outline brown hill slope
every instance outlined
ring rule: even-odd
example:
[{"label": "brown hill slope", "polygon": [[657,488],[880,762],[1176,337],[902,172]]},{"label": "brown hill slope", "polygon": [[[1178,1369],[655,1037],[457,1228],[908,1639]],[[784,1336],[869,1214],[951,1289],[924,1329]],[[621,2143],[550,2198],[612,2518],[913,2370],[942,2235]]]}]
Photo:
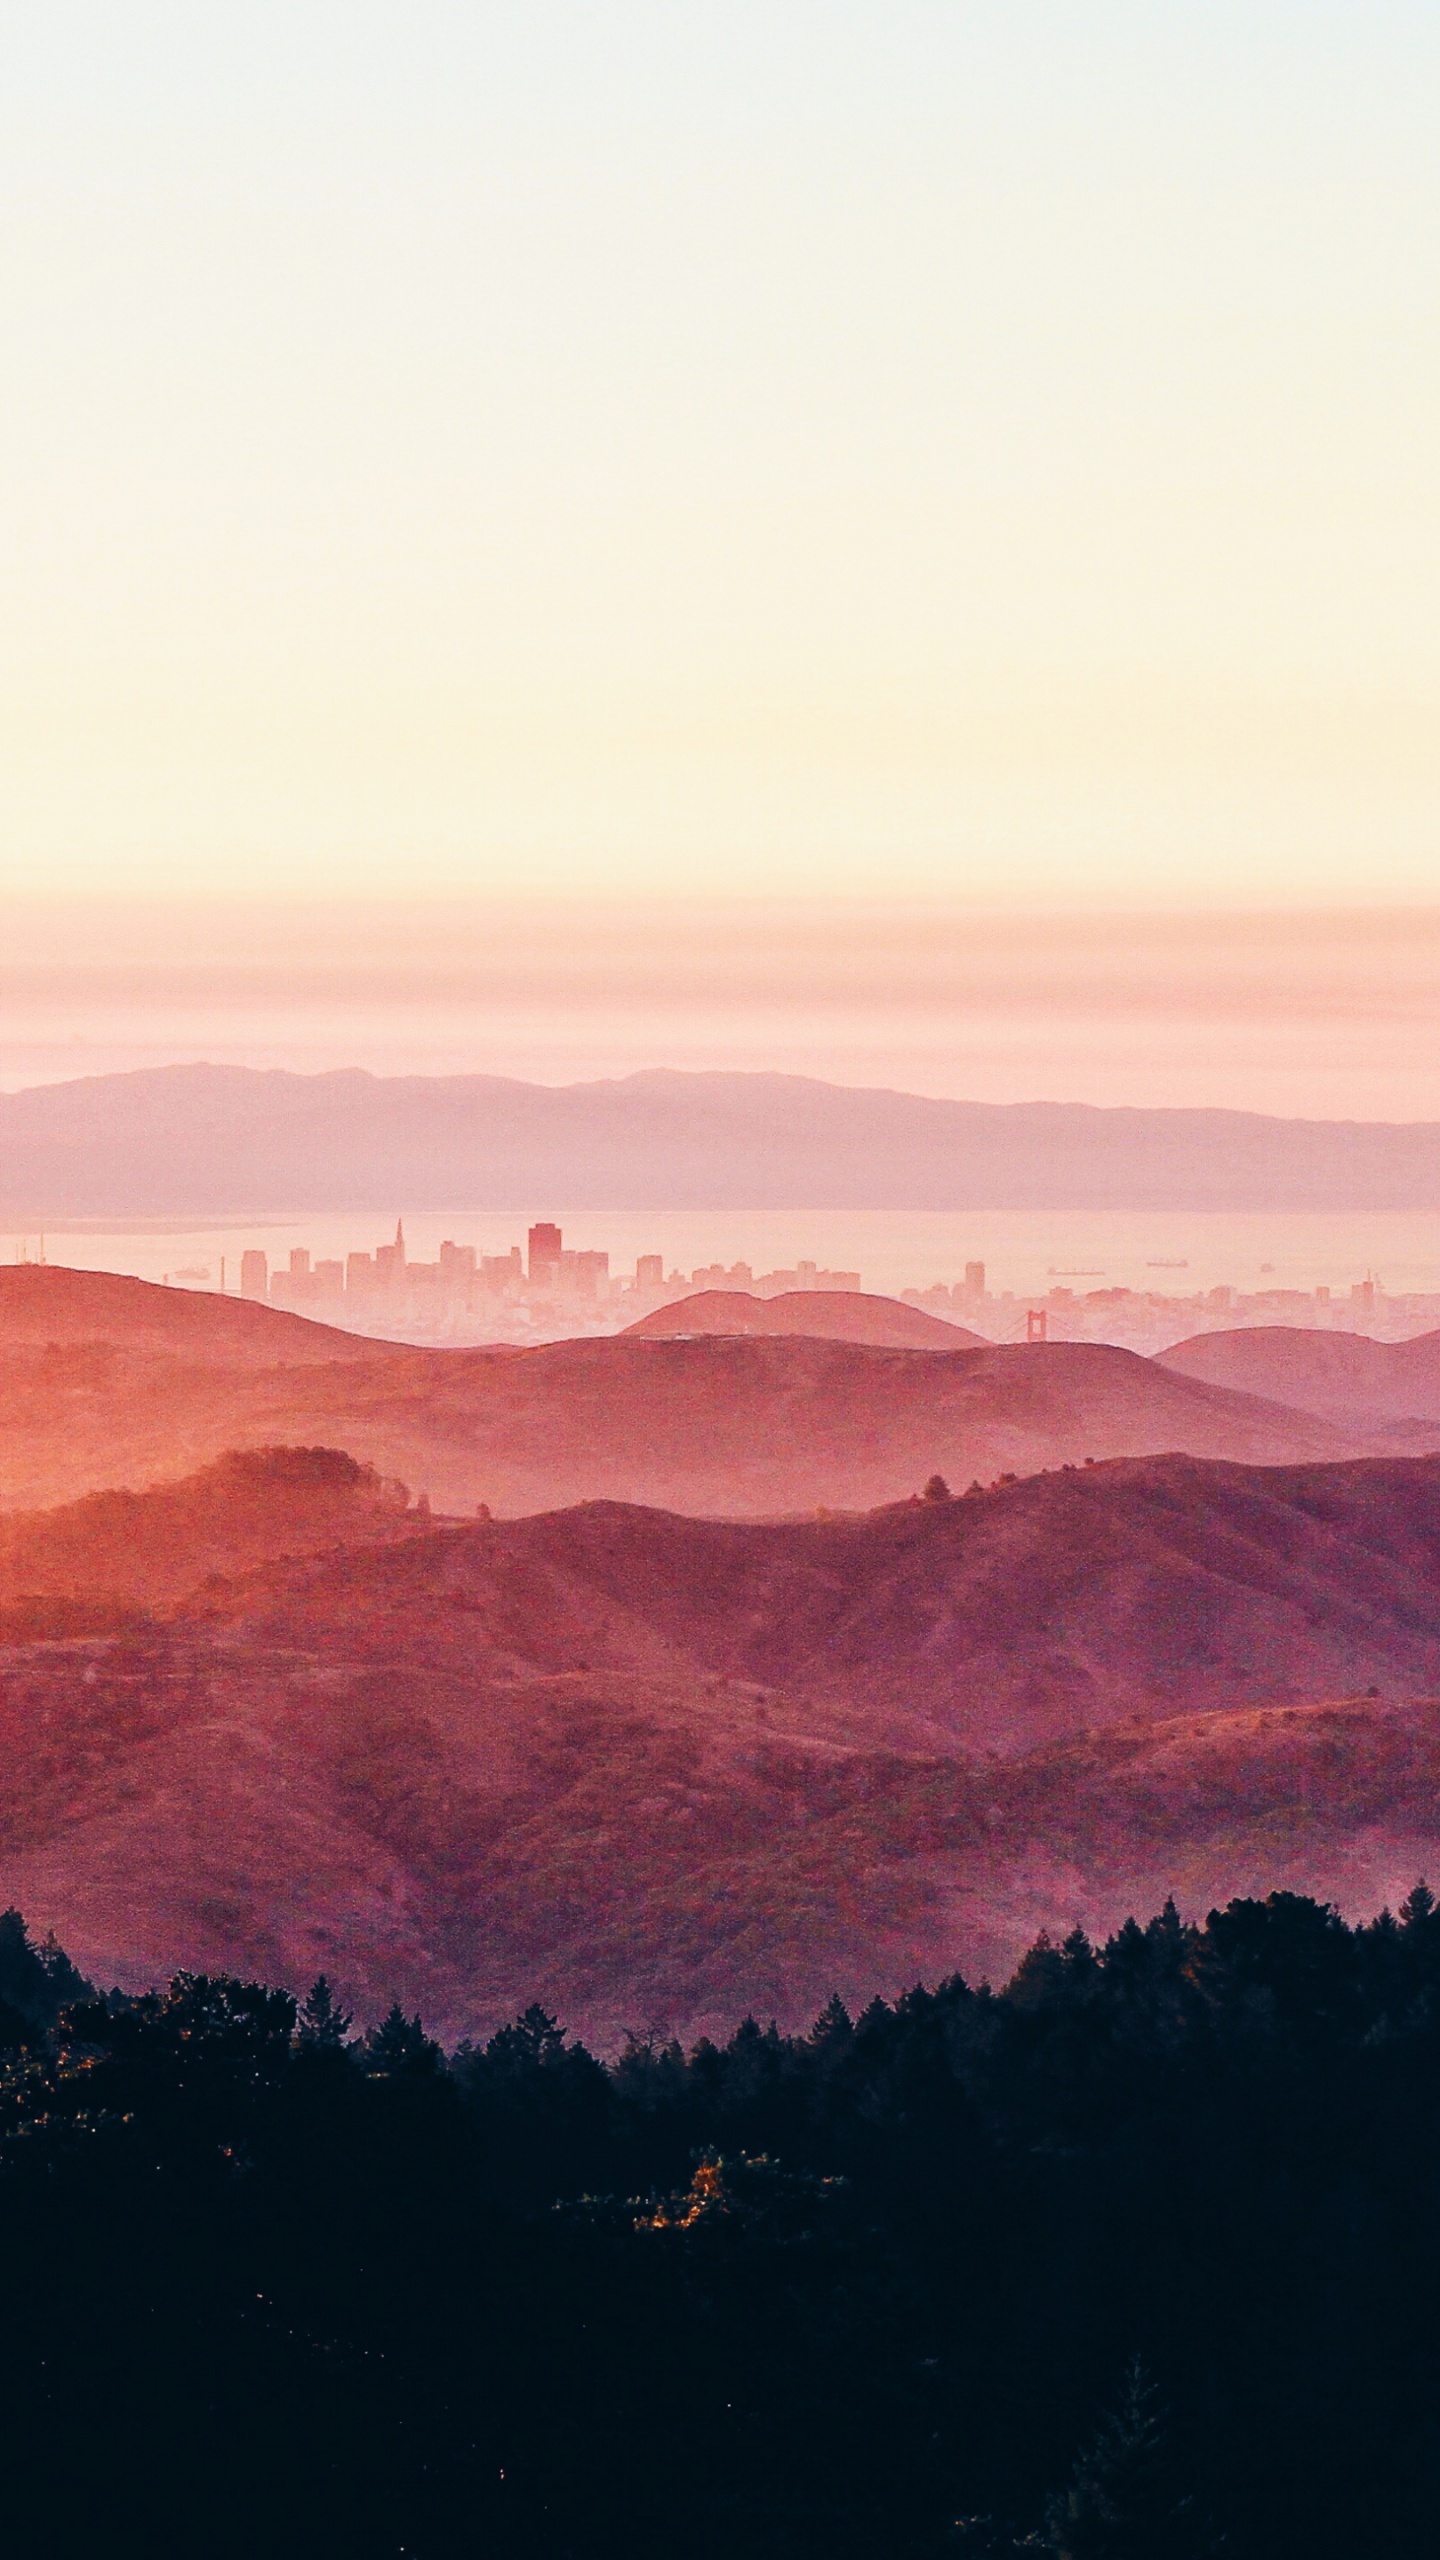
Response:
[{"label": "brown hill slope", "polygon": [[[852,2000],[955,1965],[1002,1972],[1038,1927],[1105,1926],[1175,1886],[1192,1905],[1282,1881],[1365,1905],[1402,1892],[1440,1847],[1440,1707],[1396,1697],[1440,1669],[1440,1460],[1260,1471],[1170,1458],[1052,1476],[965,1501],[898,1506],[868,1519],[766,1525],[681,1520],[603,1504],[550,1518],[458,1527],[266,1565],[201,1588],[170,1622],[135,1623],[111,1639],[0,1644],[0,1888],[106,1978],[140,1979],[174,1964],[235,1967],[297,1982],[324,1967],[372,2014],[397,1996],[452,2034],[486,2026],[535,1995],[602,2037],[659,2022],[693,2031],[751,2005],[801,2018],[837,1986]],[[214,1515],[217,1476],[160,1497],[160,1516]],[[1319,1685],[1386,1691],[1316,1710]],[[136,1540],[135,1590],[155,1571]]]},{"label": "brown hill slope", "polygon": [[486,2031],[535,1996],[592,2036],[719,2027],[750,2008],[799,2022],[838,1988],[851,2003],[954,1968],[1001,1977],[1040,1927],[1105,1929],[1175,1890],[1188,1910],[1283,1882],[1367,1910],[1399,1897],[1440,1852],[1440,1706],[1352,1701],[1125,1726],[998,1763],[863,1747],[720,1682],[699,1698],[657,1680],[577,1673],[496,1684],[163,1631],[121,1642],[15,1647],[0,1653],[0,1733],[9,1781],[0,1815],[0,1893],[59,1934],[93,1975],[138,1984],[180,1964],[303,1984],[324,1968],[369,2017],[397,1998],[450,2036]]},{"label": "brown hill slope", "polygon": [[337,1546],[376,1544],[415,1532],[422,1524],[407,1504],[406,1489],[334,1449],[275,1448],[229,1453],[203,1472],[180,1483],[140,1493],[108,1490],[57,1510],[0,1515],[0,1625],[8,1602],[62,1598],[88,1603],[112,1598],[146,1607],[179,1599],[213,1573],[232,1575],[265,1560],[315,1554]]},{"label": "brown hill slope", "polygon": [[380,1357],[389,1347],[260,1303],[188,1288],[169,1288],[120,1274],[22,1264],[0,1267],[0,1349],[108,1342],[135,1352],[155,1352],[228,1367],[266,1367]]},{"label": "brown hill slope", "polygon": [[182,1359],[123,1338],[14,1347],[0,1371],[0,1508],[36,1508],[100,1488],[176,1477],[236,1447],[282,1443],[334,1445],[430,1494],[439,1509],[529,1512],[605,1497],[706,1514],[755,1515],[875,1504],[903,1496],[938,1470],[954,1484],[1095,1457],[1174,1449],[1262,1464],[1341,1457],[1356,1445],[1331,1424],[1182,1376],[1112,1345],[1063,1344],[914,1351],[802,1338],[611,1339],[555,1343],[529,1351],[434,1351],[344,1341],[344,1359],[328,1356],[333,1338],[317,1327],[327,1358],[268,1368],[224,1362],[202,1344]]},{"label": "brown hill slope", "polygon": [[1379,1419],[1432,1421],[1440,1430],[1440,1331],[1394,1344],[1359,1335],[1276,1326],[1234,1330],[1197,1336],[1159,1355],[1159,1365],[1204,1382],[1294,1403],[1342,1422]]},{"label": "brown hill slope", "polygon": [[705,1290],[655,1311],[625,1329],[626,1337],[652,1339],[705,1334],[748,1335],[800,1335],[896,1348],[989,1348],[986,1338],[902,1301],[862,1292],[809,1290],[783,1293],[767,1300],[742,1291]]},{"label": "brown hill slope", "polygon": [[498,1680],[590,1672],[662,1678],[698,1691],[714,1680],[760,1686],[849,1735],[906,1747],[1013,1751],[1079,1729],[1245,1704],[1291,1702],[1353,1688],[1440,1689],[1440,1460],[1394,1460],[1268,1471],[1168,1457],[1045,1475],[966,1500],[900,1505],[867,1516],[791,1523],[714,1522],[607,1504],[485,1527],[447,1529],[384,1554],[344,1554],[283,1575],[264,1570],[209,1605],[255,1640],[322,1654]]}]

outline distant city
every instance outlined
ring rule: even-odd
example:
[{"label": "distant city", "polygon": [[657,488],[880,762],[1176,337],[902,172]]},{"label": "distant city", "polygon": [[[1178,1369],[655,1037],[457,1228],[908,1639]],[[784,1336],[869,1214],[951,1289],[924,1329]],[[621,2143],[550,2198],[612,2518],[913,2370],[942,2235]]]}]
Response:
[{"label": "distant city", "polygon": [[[607,1251],[569,1249],[558,1224],[539,1222],[504,1253],[489,1254],[447,1239],[433,1263],[409,1259],[401,1223],[392,1242],[331,1259],[316,1259],[302,1246],[272,1270],[265,1252],[254,1248],[241,1255],[240,1294],[357,1330],[424,1340],[536,1339],[584,1331],[611,1332],[703,1289],[770,1297],[804,1290],[859,1291],[863,1274],[800,1259],[791,1267],[759,1272],[743,1261],[667,1271],[661,1253],[638,1255],[633,1271],[612,1272]],[[990,1291],[984,1262],[974,1260],[955,1281],[903,1288],[903,1301],[997,1340],[1098,1340],[1153,1351],[1200,1330],[1264,1324],[1355,1331],[1395,1340],[1440,1324],[1440,1293],[1390,1294],[1370,1276],[1343,1291],[1273,1287],[1248,1292],[1225,1284],[1194,1292],[1109,1286],[1078,1290],[1069,1283],[1102,1274],[1072,1273],[1041,1292]],[[203,1278],[197,1269],[173,1275],[193,1283]],[[1169,1261],[1156,1266],[1169,1274],[1187,1266]]]},{"label": "distant city", "polygon": [[271,1270],[265,1252],[251,1248],[240,1257],[240,1294],[365,1332],[392,1331],[422,1339],[526,1337],[584,1330],[613,1331],[702,1288],[770,1296],[806,1289],[858,1291],[860,1272],[828,1270],[804,1259],[791,1268],[756,1274],[747,1262],[665,1273],[663,1254],[641,1254],[632,1273],[611,1274],[609,1252],[566,1248],[560,1226],[540,1221],[529,1228],[524,1252],[518,1243],[502,1254],[483,1254],[470,1244],[442,1241],[436,1262],[411,1261],[400,1222],[392,1242],[337,1258],[313,1260],[307,1247],[293,1247],[286,1264]]},{"label": "distant city", "polygon": [[1058,1282],[1044,1293],[991,1293],[985,1288],[984,1265],[972,1264],[960,1283],[902,1290],[903,1300],[960,1324],[971,1325],[994,1340],[1099,1340],[1146,1352],[1160,1351],[1196,1332],[1256,1326],[1287,1326],[1362,1333],[1374,1338],[1402,1339],[1440,1325],[1440,1293],[1389,1294],[1370,1276],[1352,1284],[1346,1292],[1276,1288],[1247,1292],[1226,1284],[1187,1294],[1109,1285],[1080,1293]]},{"label": "distant city", "polygon": [[[632,1270],[612,1273],[608,1251],[566,1247],[560,1225],[540,1220],[503,1253],[484,1253],[472,1245],[446,1239],[433,1262],[410,1259],[401,1221],[389,1243],[329,1258],[297,1245],[274,1267],[263,1248],[244,1249],[238,1258],[177,1264],[163,1275],[167,1283],[238,1293],[354,1332],[400,1340],[462,1344],[536,1341],[619,1330],[698,1291],[718,1290],[767,1297],[806,1291],[854,1292],[864,1288],[862,1273],[799,1258],[794,1265],[760,1272],[743,1260],[666,1270],[662,1253],[640,1253]],[[1343,1289],[1215,1286],[1190,1291],[1105,1284],[1078,1291],[1072,1282],[1106,1277],[1094,1270],[1051,1271],[1048,1290],[990,1290],[984,1261],[970,1260],[957,1279],[899,1289],[902,1301],[997,1341],[1102,1341],[1153,1353],[1202,1331],[1266,1325],[1363,1333],[1376,1339],[1399,1340],[1440,1327],[1440,1292],[1390,1292],[1369,1275]],[[44,1237],[14,1241],[17,1262],[46,1262]],[[1165,1258],[1146,1267],[1169,1275],[1189,1268],[1183,1259]]]}]

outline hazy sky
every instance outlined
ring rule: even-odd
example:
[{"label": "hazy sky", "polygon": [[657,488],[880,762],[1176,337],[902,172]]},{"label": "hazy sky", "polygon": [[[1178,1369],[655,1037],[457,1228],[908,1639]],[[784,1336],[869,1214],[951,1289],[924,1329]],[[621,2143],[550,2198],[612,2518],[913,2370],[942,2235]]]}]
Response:
[{"label": "hazy sky", "polygon": [[[1440,869],[1440,181],[1440,15],[1421,6],[1169,0],[647,0],[9,0],[0,15],[0,544],[0,816],[7,887],[26,896],[147,902],[124,1045],[216,1049],[269,1004],[277,1043],[359,1039],[253,971],[244,1000],[195,992],[186,910],[220,898],[295,916],[291,962],[309,961],[325,900],[411,900],[469,918],[455,949],[503,943],[523,894],[536,964],[577,919],[733,898],[780,902],[772,955],[804,951],[806,902],[892,903],[922,956],[927,911],[1405,907],[1435,900]],[[724,1039],[794,1062],[926,1055],[931,1088],[976,1089],[978,997],[891,969],[893,1022],[871,994],[823,1038],[773,966],[755,961]],[[665,1006],[641,1018],[623,950],[614,985],[571,996],[564,1037],[544,1031],[545,997],[452,992],[456,1055],[533,1070],[657,1054]],[[0,1077],[89,1038],[126,989],[5,977]],[[1154,1034],[1207,1076],[1237,1073],[1222,931],[1213,1001]],[[364,1038],[397,1058],[430,1000],[423,968],[366,1012]],[[1437,1062],[1398,1037],[1370,1062],[1392,1092]],[[62,967],[70,925],[34,936],[13,946]],[[1048,1089],[1092,1071],[1059,1033]]]}]

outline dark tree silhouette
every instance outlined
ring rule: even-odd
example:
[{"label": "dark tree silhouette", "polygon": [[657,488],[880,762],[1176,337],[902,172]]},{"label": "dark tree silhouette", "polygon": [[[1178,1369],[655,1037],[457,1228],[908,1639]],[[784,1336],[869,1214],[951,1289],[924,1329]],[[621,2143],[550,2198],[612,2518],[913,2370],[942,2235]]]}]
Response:
[{"label": "dark tree silhouette", "polygon": [[1364,2559],[1429,2549],[1440,2496],[1440,2180],[1440,1910],[1424,1885],[1365,1926],[1292,1892],[1237,1900],[1197,1923],[1171,1904],[1096,1944],[1081,1930],[1035,1944],[999,1992],[951,1979],[851,2011],[837,1997],[800,2033],[747,2017],[724,2039],[632,2038],[607,2065],[538,2004],[451,2056],[399,2005],[361,2036],[323,1977],[298,2007],[287,1992],[226,1977],[180,1974],[162,1991],[100,1996],[10,1913],[0,1935],[0,2419],[8,2448],[6,2546],[23,2560],[86,2560],[98,2548],[180,2560],[491,2554],[505,2560],[869,2560],[1013,2560]]},{"label": "dark tree silhouette", "polygon": [[351,2014],[338,2005],[327,1977],[322,1973],[315,1981],[299,2011],[298,2030],[302,2044],[320,2048],[335,2048],[343,2046],[353,2021]]}]

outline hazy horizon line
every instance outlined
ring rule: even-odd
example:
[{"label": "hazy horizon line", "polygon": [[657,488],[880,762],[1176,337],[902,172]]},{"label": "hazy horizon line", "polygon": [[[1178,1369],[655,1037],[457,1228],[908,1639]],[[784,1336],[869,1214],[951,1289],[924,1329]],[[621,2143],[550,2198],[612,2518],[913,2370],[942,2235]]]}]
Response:
[{"label": "hazy horizon line", "polygon": [[621,1074],[555,1078],[477,1070],[390,1073],[358,1062],[318,1068],[258,1067],[239,1061],[195,1057],[136,1067],[0,1085],[0,1103],[80,1084],[120,1082],[143,1077],[213,1073],[261,1078],[276,1076],[312,1084],[354,1077],[373,1084],[484,1084],[557,1094],[578,1093],[660,1079],[713,1083],[799,1084],[859,1097],[880,1097],[958,1111],[1076,1113],[1094,1116],[1246,1119],[1329,1128],[1419,1129],[1440,1127],[1440,1111],[1406,1117],[1290,1113],[1239,1108],[1227,1104],[1102,1103],[1037,1093],[999,1100],[968,1094],[927,1094],[897,1084],[853,1081],[840,1076],[765,1068],[644,1065]]}]

